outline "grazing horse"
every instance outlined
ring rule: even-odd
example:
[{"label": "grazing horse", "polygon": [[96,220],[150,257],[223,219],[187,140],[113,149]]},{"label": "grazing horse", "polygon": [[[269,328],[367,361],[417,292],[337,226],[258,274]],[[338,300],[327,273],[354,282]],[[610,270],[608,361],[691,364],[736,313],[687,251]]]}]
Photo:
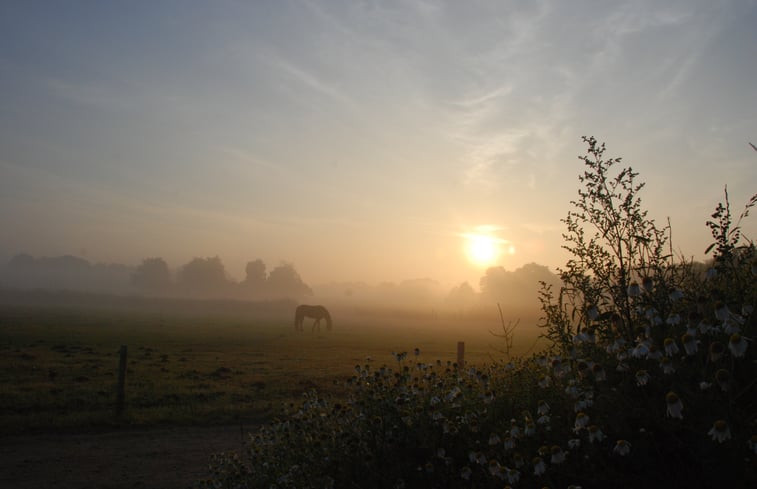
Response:
[{"label": "grazing horse", "polygon": [[305,317],[314,318],[315,320],[312,327],[313,332],[317,326],[319,333],[320,331],[320,323],[321,319],[325,319],[327,324],[327,330],[330,331],[332,327],[332,322],[330,314],[326,308],[320,305],[300,305],[296,307],[295,322],[295,331],[303,331],[303,322]]}]

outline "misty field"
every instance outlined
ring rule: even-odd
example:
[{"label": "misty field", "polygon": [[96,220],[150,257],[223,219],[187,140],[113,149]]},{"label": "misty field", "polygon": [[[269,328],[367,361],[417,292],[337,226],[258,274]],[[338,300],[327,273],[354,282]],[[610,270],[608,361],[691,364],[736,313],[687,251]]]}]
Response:
[{"label": "misty field", "polygon": [[[439,318],[431,314],[396,319],[388,315],[334,313],[334,331],[311,332],[312,319],[305,320],[305,333],[295,333],[291,318],[282,310],[278,317],[257,318],[250,314],[207,312],[144,312],[110,308],[18,306],[0,305],[0,434],[56,429],[61,430],[99,429],[117,426],[143,426],[173,424],[256,424],[272,419],[286,403],[300,402],[303,392],[313,389],[339,397],[345,381],[355,374],[355,365],[390,366],[398,363],[392,353],[407,351],[414,360],[413,349],[420,349],[419,362],[455,362],[457,341],[465,341],[467,363],[491,362],[501,357],[502,341],[489,333],[501,327],[496,318],[484,319]],[[117,418],[115,411],[120,345],[127,345],[126,403],[123,415]],[[522,333],[514,348],[522,350],[533,347],[537,331],[521,326]]]}]

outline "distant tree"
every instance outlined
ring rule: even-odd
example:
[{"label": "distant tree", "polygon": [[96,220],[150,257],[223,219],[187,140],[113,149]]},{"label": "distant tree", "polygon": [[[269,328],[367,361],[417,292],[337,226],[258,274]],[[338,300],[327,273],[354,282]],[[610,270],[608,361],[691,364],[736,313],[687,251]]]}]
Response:
[{"label": "distant tree", "polygon": [[485,276],[481,278],[480,285],[482,294],[485,298],[506,304],[517,304],[521,303],[538,304],[537,293],[540,287],[540,282],[551,284],[559,284],[559,277],[550,271],[546,266],[531,263],[523,266],[513,271],[508,271],[500,266],[487,269]]},{"label": "distant tree", "polygon": [[131,284],[140,289],[153,293],[166,291],[172,284],[171,274],[167,264],[161,257],[147,258],[136,268],[131,277]]},{"label": "distant tree", "polygon": [[476,303],[478,296],[470,284],[466,281],[455,287],[453,287],[447,296],[445,302],[451,306],[458,308],[470,307]]},{"label": "distant tree", "polygon": [[204,258],[195,258],[181,268],[178,273],[177,278],[177,284],[186,292],[194,294],[217,296],[225,295],[228,291],[230,284],[223,264],[219,256]]},{"label": "distant tree", "polygon": [[300,276],[291,264],[283,263],[272,270],[269,275],[266,282],[268,295],[273,298],[286,298],[299,299],[313,294],[312,290],[308,285],[304,283]]},{"label": "distant tree", "polygon": [[265,286],[267,277],[265,264],[260,258],[247,263],[245,270],[247,275],[242,283],[243,286],[260,290]]}]

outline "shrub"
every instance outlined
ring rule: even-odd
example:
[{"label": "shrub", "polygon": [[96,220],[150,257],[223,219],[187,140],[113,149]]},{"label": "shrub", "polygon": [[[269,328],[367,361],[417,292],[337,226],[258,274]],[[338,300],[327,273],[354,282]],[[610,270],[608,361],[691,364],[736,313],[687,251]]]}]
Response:
[{"label": "shrub", "polygon": [[562,487],[754,487],[757,448],[754,335],[757,264],[753,242],[743,243],[739,224],[757,200],[756,194],[734,224],[727,196],[707,224],[714,236],[712,268],[702,272],[691,262],[673,260],[666,227],[659,229],[642,208],[636,174],[629,168],[615,172],[620,159],[604,159],[605,146],[585,137],[588,147],[578,200],[566,219],[565,246],[574,256],[560,273],[563,285],[556,291],[545,285],[540,294],[544,313],[544,335],[554,342],[548,353],[471,367],[408,359],[405,353],[396,354],[396,368],[356,365],[347,400],[328,399],[309,391],[300,406],[291,406],[283,417],[253,433],[243,453],[220,454],[211,461],[212,477],[201,485],[208,488],[353,488],[437,487],[441,488]]}]

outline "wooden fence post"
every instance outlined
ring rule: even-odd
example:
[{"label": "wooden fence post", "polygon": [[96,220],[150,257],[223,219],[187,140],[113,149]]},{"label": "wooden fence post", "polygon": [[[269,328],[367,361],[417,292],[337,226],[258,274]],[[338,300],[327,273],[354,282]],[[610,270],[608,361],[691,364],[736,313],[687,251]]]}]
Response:
[{"label": "wooden fence post", "polygon": [[464,366],[464,352],[465,346],[463,341],[457,343],[457,361],[458,367],[462,369]]},{"label": "wooden fence post", "polygon": [[124,410],[125,398],[125,381],[127,365],[127,346],[121,345],[119,352],[119,359],[118,380],[117,389],[116,412],[117,417],[122,414]]}]

